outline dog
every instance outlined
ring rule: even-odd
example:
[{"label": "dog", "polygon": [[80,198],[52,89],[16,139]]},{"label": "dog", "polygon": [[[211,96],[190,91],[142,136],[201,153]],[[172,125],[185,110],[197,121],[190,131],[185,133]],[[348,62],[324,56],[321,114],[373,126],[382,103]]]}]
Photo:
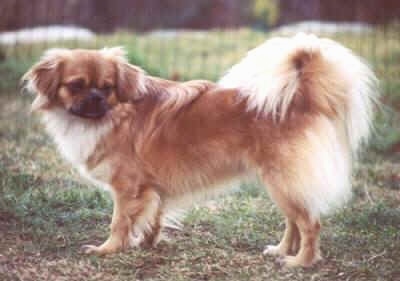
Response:
[{"label": "dog", "polygon": [[87,50],[50,49],[23,77],[29,90],[37,94],[32,104],[32,111],[41,111],[43,124],[62,154],[82,175],[111,193],[114,205],[109,238],[100,246],[84,245],[84,252],[101,255],[118,252],[134,245],[154,245],[159,241],[163,219],[171,208],[198,195],[222,188],[228,180],[241,178],[256,173],[265,185],[270,196],[286,217],[286,227],[282,240],[278,245],[265,247],[264,254],[280,256],[286,266],[312,266],[321,258],[319,245],[320,217],[346,202],[351,194],[351,165],[356,160],[359,149],[369,136],[374,104],[378,94],[376,77],[367,65],[350,51],[338,43],[310,35],[300,34],[293,37],[270,39],[250,52],[217,83],[199,80],[184,82],[169,81],[147,75],[141,68],[128,63],[121,48]]}]

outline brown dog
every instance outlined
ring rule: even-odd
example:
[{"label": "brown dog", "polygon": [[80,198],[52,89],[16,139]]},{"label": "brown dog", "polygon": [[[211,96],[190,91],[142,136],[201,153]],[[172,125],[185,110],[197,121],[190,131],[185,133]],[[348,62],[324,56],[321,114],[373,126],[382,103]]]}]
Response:
[{"label": "brown dog", "polygon": [[331,41],[300,34],[293,38],[272,39],[252,51],[217,84],[204,81],[174,82],[148,76],[139,68],[128,64],[121,49],[116,48],[97,51],[56,49],[48,51],[44,56],[23,78],[28,81],[27,87],[37,94],[31,109],[42,111],[44,124],[61,152],[85,177],[110,190],[114,201],[114,208],[109,239],[99,246],[85,246],[88,253],[104,254],[116,252],[133,245],[143,243],[150,245],[157,243],[161,228],[161,220],[170,208],[194,195],[217,189],[230,179],[256,173],[264,181],[272,198],[286,216],[286,230],[280,245],[267,247],[265,253],[283,256],[287,266],[310,266],[320,258],[319,248],[320,216],[346,200],[350,193],[351,160],[360,143],[368,136],[375,79],[371,71],[347,49]]}]

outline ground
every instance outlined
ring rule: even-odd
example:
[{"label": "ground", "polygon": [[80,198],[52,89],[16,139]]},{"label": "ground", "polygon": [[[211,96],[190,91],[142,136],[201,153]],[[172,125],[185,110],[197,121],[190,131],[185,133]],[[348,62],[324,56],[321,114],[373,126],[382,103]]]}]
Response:
[{"label": "ground", "polygon": [[[238,191],[195,206],[187,212],[182,230],[167,230],[169,242],[162,241],[155,249],[133,249],[127,252],[101,258],[82,254],[79,246],[89,243],[100,243],[107,237],[112,207],[109,194],[87,184],[60,157],[38,121],[38,116],[28,114],[31,97],[17,93],[16,82],[44,46],[31,46],[28,51],[22,47],[12,52],[6,49],[4,61],[0,63],[0,74],[3,79],[0,86],[0,280],[255,280],[400,280],[400,156],[395,151],[400,139],[398,128],[400,101],[400,85],[398,81],[400,49],[399,35],[389,40],[380,40],[378,31],[373,42],[370,35],[356,37],[344,35],[338,39],[352,46],[362,46],[363,51],[371,47],[361,40],[367,39],[377,45],[369,57],[383,82],[383,105],[375,123],[376,131],[369,146],[365,150],[356,166],[353,183],[354,197],[342,209],[323,219],[322,244],[323,261],[310,269],[282,269],[273,257],[264,257],[261,253],[266,244],[278,242],[284,230],[283,218],[258,183],[245,185]],[[97,45],[127,44],[131,61],[140,64],[150,72],[166,77],[174,76],[179,79],[200,78],[214,79],[246,49],[256,45],[267,35],[242,29],[236,32],[218,32],[182,35],[182,40],[161,37],[120,34],[109,38],[99,38]],[[161,39],[174,41],[173,49],[166,43],[161,44]],[[214,51],[206,52],[200,47],[207,45]],[[171,64],[174,58],[171,54],[176,55],[177,63]]]}]

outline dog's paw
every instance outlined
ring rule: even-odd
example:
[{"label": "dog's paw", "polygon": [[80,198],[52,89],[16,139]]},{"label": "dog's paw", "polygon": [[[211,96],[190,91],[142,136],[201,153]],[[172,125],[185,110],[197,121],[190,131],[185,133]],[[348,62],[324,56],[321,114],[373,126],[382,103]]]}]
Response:
[{"label": "dog's paw", "polygon": [[294,267],[304,266],[303,264],[299,262],[299,259],[295,256],[283,256],[279,258],[278,257],[277,262],[278,264],[283,267],[287,267],[291,268]]},{"label": "dog's paw", "polygon": [[284,256],[286,253],[283,251],[279,245],[267,245],[263,252],[263,255],[276,256]]},{"label": "dog's paw", "polygon": [[81,246],[81,251],[85,254],[89,255],[91,254],[100,255],[102,254],[99,248],[100,248],[100,247],[93,245],[85,245]]},{"label": "dog's paw", "polygon": [[306,260],[299,256],[286,256],[278,258],[277,261],[280,266],[291,268],[298,267],[303,267],[307,268],[312,266],[314,265],[321,260],[322,260],[321,256],[317,255],[314,259],[310,260]]},{"label": "dog's paw", "polygon": [[115,253],[120,251],[122,250],[121,247],[116,246],[111,244],[112,243],[105,243],[99,246],[91,245],[83,245],[81,248],[84,254],[91,255],[103,256],[109,254]]}]

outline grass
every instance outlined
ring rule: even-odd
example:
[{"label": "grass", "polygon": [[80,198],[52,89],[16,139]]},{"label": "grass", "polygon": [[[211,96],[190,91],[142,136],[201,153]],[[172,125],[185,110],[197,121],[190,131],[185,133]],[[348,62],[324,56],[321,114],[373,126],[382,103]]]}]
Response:
[{"label": "grass", "polygon": [[[359,43],[372,41],[371,34],[357,36],[339,35],[335,38],[358,50],[364,50],[383,81],[384,89],[384,107],[376,121],[377,132],[354,174],[354,199],[341,210],[323,220],[322,249],[325,260],[311,269],[281,269],[271,257],[263,257],[261,253],[265,244],[278,242],[284,228],[283,219],[264,191],[255,184],[244,185],[240,191],[200,205],[189,211],[181,231],[168,230],[169,242],[162,242],[157,248],[149,250],[136,249],[104,258],[81,255],[80,246],[87,243],[100,243],[107,237],[112,207],[109,194],[88,185],[60,158],[36,117],[26,113],[32,98],[16,93],[17,80],[42,51],[42,46],[21,46],[16,50],[4,50],[5,57],[0,66],[0,142],[0,280],[255,280],[400,280],[400,165],[399,156],[390,152],[391,147],[400,140],[398,127],[400,103],[399,65],[400,38],[383,41],[383,32],[377,31],[374,52],[367,52],[368,46]],[[204,33],[183,33],[177,38],[121,33],[111,36],[104,36],[82,47],[127,45],[130,60],[156,75],[181,79],[202,78],[215,79],[248,49],[263,41],[266,35],[248,30]],[[390,33],[384,36],[396,38]]]}]

